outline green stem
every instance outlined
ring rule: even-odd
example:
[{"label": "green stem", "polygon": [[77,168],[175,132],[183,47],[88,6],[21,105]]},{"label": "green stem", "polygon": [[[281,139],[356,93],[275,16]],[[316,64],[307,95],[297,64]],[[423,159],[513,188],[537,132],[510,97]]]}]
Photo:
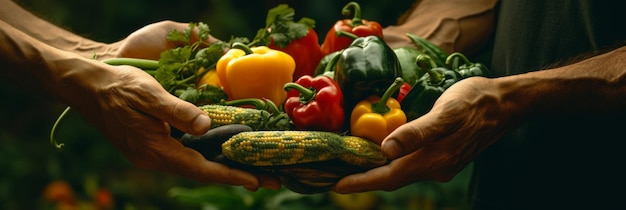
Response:
[{"label": "green stem", "polygon": [[272,115],[279,115],[281,112],[278,107],[275,103],[268,99],[265,99],[266,103],[269,107],[269,109],[268,109]]},{"label": "green stem", "polygon": [[57,143],[56,138],[56,132],[57,128],[60,123],[71,109],[70,108],[69,106],[65,108],[65,109],[60,115],[54,123],[50,133],[50,142],[57,150],[61,150],[64,146],[64,144],[62,143]]},{"label": "green stem", "polygon": [[340,51],[339,53],[332,57],[330,61],[329,61],[325,67],[324,72],[335,71],[333,70],[343,51]]},{"label": "green stem", "polygon": [[112,59],[108,59],[101,61],[104,63],[111,65],[128,65],[136,67],[145,70],[151,70],[158,69],[159,67],[159,62],[155,60],[146,59],[132,58],[110,58]]},{"label": "green stem", "polygon": [[246,45],[242,43],[238,42],[232,44],[231,48],[236,49],[240,49],[244,51],[246,55],[253,54],[253,51]]},{"label": "green stem", "polygon": [[349,16],[351,13],[350,8],[353,8],[354,12],[354,15],[352,19],[352,23],[350,24],[352,27],[356,26],[363,25],[362,19],[361,16],[361,10],[360,5],[356,2],[349,2],[349,3],[345,5],[342,9],[342,15],[347,16]]},{"label": "green stem", "polygon": [[155,76],[157,71],[158,70],[144,70],[145,72],[152,76]]},{"label": "green stem", "polygon": [[290,90],[294,89],[298,91],[299,93],[299,97],[300,103],[304,104],[308,104],[311,101],[315,99],[316,95],[316,90],[311,88],[311,89],[305,87],[299,84],[291,82],[292,83],[286,83],[284,86],[285,91],[289,92]]},{"label": "green stem", "polygon": [[[429,76],[430,83],[435,84],[439,84],[444,81],[445,78],[443,74],[439,72],[431,70],[437,67],[437,65],[432,59],[429,55],[421,54],[416,57],[416,61],[417,65],[426,71],[426,72]],[[423,62],[428,62],[428,66],[424,65]]]},{"label": "green stem", "polygon": [[222,101],[220,104],[231,106],[238,106],[247,105],[251,105],[255,107],[255,109],[263,110],[267,110],[268,106],[266,102],[264,100],[256,98],[246,98],[244,99],[239,99],[226,101]]},{"label": "green stem", "polygon": [[455,52],[451,54],[446,58],[445,64],[448,65],[451,63],[453,58],[456,57],[460,57],[461,59],[464,63],[465,64],[469,66],[470,65],[472,65],[472,62],[463,54],[459,52]]},{"label": "green stem", "polygon": [[377,113],[383,115],[389,112],[391,110],[390,109],[387,105],[387,101],[388,101],[392,94],[399,90],[402,85],[404,81],[401,77],[397,77],[393,83],[390,86],[384,93],[381,98],[378,102],[372,104],[372,110]]},{"label": "green stem", "polygon": [[281,112],[274,102],[268,99],[264,99],[264,100],[256,98],[247,98],[243,99],[239,99],[227,101],[223,100],[219,104],[230,106],[234,106],[251,105],[255,107],[255,109],[268,111],[269,112],[273,115],[277,115]]},{"label": "green stem", "polygon": [[335,30],[335,35],[338,37],[345,36],[349,38],[356,39],[360,37],[350,32],[339,30]]}]

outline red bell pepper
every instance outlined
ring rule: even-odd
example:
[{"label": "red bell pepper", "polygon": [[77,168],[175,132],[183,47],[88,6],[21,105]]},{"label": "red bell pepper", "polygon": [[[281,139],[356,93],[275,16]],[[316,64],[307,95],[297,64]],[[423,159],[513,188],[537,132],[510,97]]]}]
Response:
[{"label": "red bell pepper", "polygon": [[336,81],[327,76],[318,76],[314,77],[306,75],[294,82],[285,84],[285,89],[287,92],[287,98],[284,104],[285,111],[294,123],[296,129],[305,130],[317,130],[333,132],[339,132],[342,128],[345,122],[345,114],[343,102],[343,95],[339,86]]},{"label": "red bell pepper", "polygon": [[297,23],[292,19],[295,13],[294,9],[285,4],[281,4],[269,10],[267,15],[265,28],[259,31],[255,38],[256,44],[267,45],[269,48],[282,51],[292,56],[296,64],[292,81],[294,81],[304,75],[313,75],[316,68],[323,56],[320,45],[318,41],[318,36],[314,29],[315,21],[309,18],[301,18]]},{"label": "red bell pepper", "polygon": [[344,6],[341,13],[345,16],[350,15],[350,8],[354,8],[354,15],[352,19],[345,19],[337,21],[327,33],[324,41],[321,46],[321,50],[324,55],[327,55],[333,52],[341,50],[347,47],[352,43],[353,38],[337,35],[336,31],[345,31],[354,34],[358,37],[364,37],[374,35],[383,38],[382,27],[379,22],[367,20],[361,18],[361,10],[359,4],[355,2],[350,2]]},{"label": "red bell pepper", "polygon": [[313,28],[309,28],[306,36],[290,41],[286,46],[282,47],[280,43],[277,43],[274,38],[271,38],[271,41],[268,47],[278,50],[282,51],[292,56],[296,64],[293,76],[293,81],[305,75],[313,76],[316,68],[323,56],[320,46],[318,42],[318,36]]},{"label": "red bell pepper", "polygon": [[404,82],[401,86],[399,92],[398,97],[397,95],[397,100],[398,102],[402,102],[402,101],[406,95],[407,95],[411,88],[412,88],[410,84],[406,82]]}]

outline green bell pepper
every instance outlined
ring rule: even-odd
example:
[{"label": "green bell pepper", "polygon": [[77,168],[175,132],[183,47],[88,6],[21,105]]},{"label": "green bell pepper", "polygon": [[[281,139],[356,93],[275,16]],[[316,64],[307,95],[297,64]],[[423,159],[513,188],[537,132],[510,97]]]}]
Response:
[{"label": "green bell pepper", "polygon": [[402,73],[400,64],[393,50],[378,36],[355,37],[354,41],[329,63],[335,70],[334,78],[340,86],[345,98],[345,105],[351,109],[353,105],[366,98],[373,95],[382,96],[390,84],[394,82],[397,77],[401,77]]},{"label": "green bell pepper", "polygon": [[393,49],[397,57],[401,67],[402,71],[402,78],[412,87],[417,81],[420,78],[425,74],[424,70],[416,64],[415,60],[418,55],[423,54],[422,52],[414,48],[410,47],[401,47]]},{"label": "green bell pepper", "polygon": [[320,61],[314,72],[314,76],[324,75],[329,76],[332,78],[334,77],[334,68],[327,68],[328,64],[333,60],[333,58],[337,56],[342,51],[336,51],[324,56]]},{"label": "green bell pepper", "polygon": [[489,70],[486,66],[481,63],[473,63],[463,54],[459,52],[454,52],[447,57],[446,61],[446,65],[452,65],[450,64],[454,62],[454,60],[458,59],[463,62],[463,64],[458,66],[455,66],[454,69],[456,71],[464,78],[470,77],[473,76],[488,76],[489,74]]},{"label": "green bell pepper", "polygon": [[436,63],[430,56],[425,54],[416,56],[416,63],[427,72],[423,75],[411,89],[404,98],[401,103],[402,110],[406,113],[407,121],[413,120],[427,113],[431,109],[435,102],[444,91],[458,81],[462,79],[461,75],[457,71],[449,69],[445,67],[439,67]]},{"label": "green bell pepper", "polygon": [[430,56],[433,61],[438,65],[436,66],[444,66],[444,64],[449,54],[446,52],[441,48],[428,40],[421,37],[413,34],[407,33],[408,38],[417,46],[419,50]]}]

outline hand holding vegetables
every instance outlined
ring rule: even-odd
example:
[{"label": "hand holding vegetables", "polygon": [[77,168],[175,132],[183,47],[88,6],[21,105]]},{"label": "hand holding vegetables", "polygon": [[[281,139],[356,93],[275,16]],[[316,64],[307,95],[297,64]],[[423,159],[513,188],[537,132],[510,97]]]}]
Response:
[{"label": "hand holding vegetables", "polygon": [[[458,82],[443,93],[428,113],[399,127],[384,139],[382,149],[386,156],[394,160],[389,164],[364,173],[346,177],[338,182],[335,190],[344,193],[357,192],[373,190],[394,190],[411,183],[427,180],[432,180],[445,182],[450,180],[489,145],[498,139],[509,125],[511,116],[504,116],[503,113],[508,113],[499,101],[501,96],[493,95],[491,80],[479,77],[471,77]],[[394,178],[389,180],[389,174],[393,174]]]},{"label": "hand holding vegetables", "polygon": [[[180,99],[165,90],[155,78],[140,69],[126,65],[120,66],[109,65],[50,47],[0,23],[0,34],[4,35],[0,42],[6,41],[18,44],[3,44],[5,50],[13,52],[24,52],[19,56],[2,58],[3,65],[14,72],[32,72],[33,77],[28,79],[43,86],[32,86],[69,105],[104,135],[109,142],[137,167],[153,170],[157,170],[187,177],[203,183],[220,183],[241,186],[254,190],[262,186],[275,189],[280,186],[277,181],[236,169],[208,160],[195,150],[185,147],[171,136],[171,129],[175,128],[194,135],[200,135],[206,132],[210,126],[209,118],[195,105]],[[146,57],[141,54],[135,54],[136,58],[147,58],[156,54],[155,49],[167,49],[171,46],[165,41],[147,44],[137,36],[142,35],[158,34],[163,40],[165,35],[158,31],[169,31],[173,28],[159,28],[155,26],[136,33],[136,37],[123,40],[123,46],[134,46],[135,52],[146,52]],[[75,149],[74,145],[69,144],[64,149]],[[45,56],[49,60],[42,60]],[[10,77],[14,74],[6,74]]]}]

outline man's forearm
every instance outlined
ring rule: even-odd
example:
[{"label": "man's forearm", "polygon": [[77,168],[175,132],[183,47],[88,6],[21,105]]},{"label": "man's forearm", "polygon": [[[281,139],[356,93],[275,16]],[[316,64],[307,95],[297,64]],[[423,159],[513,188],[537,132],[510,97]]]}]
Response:
[{"label": "man's forearm", "polygon": [[422,0],[409,11],[397,25],[385,27],[384,31],[385,41],[392,47],[410,46],[412,44],[405,34],[410,33],[423,37],[438,45],[448,52],[459,51],[467,54],[471,54],[481,48],[488,39],[494,27],[494,9],[498,0],[455,1]]},{"label": "man's forearm", "polygon": [[0,0],[0,19],[13,27],[34,38],[49,45],[59,49],[76,53],[84,57],[91,58],[95,55],[101,58],[106,58],[113,57],[117,46],[116,44],[109,45],[91,40],[68,31],[38,17],[30,12],[25,10],[13,1],[9,0]]},{"label": "man's forearm", "polygon": [[502,93],[503,105],[513,107],[517,110],[527,110],[519,114],[530,117],[534,116],[557,115],[575,113],[612,113],[617,112],[626,113],[626,47],[622,47],[613,51],[572,64],[552,69],[539,71],[494,79],[499,85],[499,89]]},{"label": "man's forearm", "polygon": [[[33,93],[39,93],[43,96],[47,96],[65,102],[69,102],[71,96],[76,99],[81,97],[88,93],[88,83],[109,82],[106,77],[99,75],[107,73],[97,66],[101,64],[97,61],[79,56],[73,53],[57,49],[27,35],[16,29],[4,22],[0,20],[0,67],[0,80],[28,90]],[[86,76],[90,78],[83,78]]]}]

